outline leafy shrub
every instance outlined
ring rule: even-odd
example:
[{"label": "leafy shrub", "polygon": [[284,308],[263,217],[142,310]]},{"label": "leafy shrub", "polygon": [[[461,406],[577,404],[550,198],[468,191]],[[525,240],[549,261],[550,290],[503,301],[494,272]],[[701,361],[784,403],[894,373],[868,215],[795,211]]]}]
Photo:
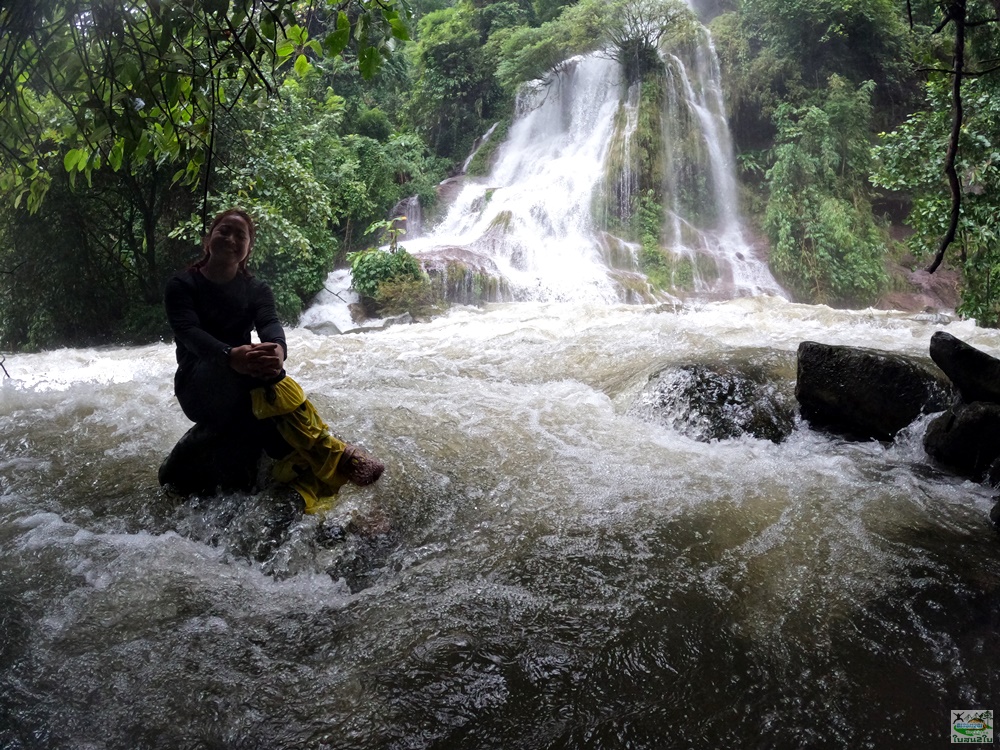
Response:
[{"label": "leafy shrub", "polygon": [[379,301],[379,286],[384,283],[407,280],[418,281],[423,278],[422,270],[417,260],[404,249],[400,248],[395,252],[373,249],[350,254],[349,259],[351,264],[352,286],[361,295]]},{"label": "leafy shrub", "polygon": [[868,82],[855,89],[842,79],[832,75],[823,107],[779,108],[777,118],[779,136],[774,149],[774,164],[767,174],[770,197],[765,216],[765,227],[772,244],[770,263],[780,280],[803,302],[856,306],[873,303],[887,283],[885,271],[886,237],[873,220],[867,176],[871,153],[867,137],[871,114],[870,97],[875,84]]}]

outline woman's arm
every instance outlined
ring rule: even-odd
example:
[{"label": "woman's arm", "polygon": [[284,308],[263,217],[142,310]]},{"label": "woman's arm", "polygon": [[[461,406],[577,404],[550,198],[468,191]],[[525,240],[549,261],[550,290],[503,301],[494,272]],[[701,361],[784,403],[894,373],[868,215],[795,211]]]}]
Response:
[{"label": "woman's arm", "polygon": [[287,360],[287,345],[283,328],[277,314],[273,294],[269,287],[262,282],[258,282],[255,297],[254,325],[261,342],[268,342],[280,345],[282,361]]}]

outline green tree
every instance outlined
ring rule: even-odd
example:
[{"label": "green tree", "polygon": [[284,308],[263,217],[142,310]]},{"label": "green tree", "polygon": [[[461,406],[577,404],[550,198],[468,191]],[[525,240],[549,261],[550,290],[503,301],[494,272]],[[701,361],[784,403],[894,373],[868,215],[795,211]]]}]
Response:
[{"label": "green tree", "polygon": [[[148,0],[129,4],[96,0],[15,0],[0,7],[0,33],[5,41],[0,59],[0,190],[18,204],[24,199],[32,212],[38,208],[52,180],[53,158],[59,158],[67,173],[89,177],[103,166],[136,171],[151,163],[175,166],[172,179],[195,187],[210,170],[218,116],[244,98],[254,99],[272,93],[277,69],[288,63],[301,75],[311,66],[310,58],[340,54],[353,42],[359,69],[368,76],[375,74],[392,38],[408,39],[404,0],[353,0],[336,17],[336,25],[321,39],[312,39],[295,14],[299,4],[290,0]],[[42,115],[43,105],[63,109],[58,128]]]},{"label": "green tree", "polygon": [[[244,107],[238,130],[224,131],[220,153],[229,163],[225,179],[211,196],[212,211],[238,204],[248,210],[258,223],[258,237],[251,266],[271,283],[282,319],[293,322],[321,287],[336,258],[345,255],[355,241],[356,227],[364,227],[386,215],[401,198],[417,193],[428,201],[441,175],[438,163],[428,157],[425,144],[414,136],[389,133],[384,142],[354,133],[343,133],[346,102],[325,85],[326,78],[319,66],[301,79],[287,78],[267,110]],[[200,235],[200,220],[194,215],[181,231],[193,247]]]},{"label": "green tree", "polygon": [[[1000,184],[1000,84],[995,77],[980,77],[965,82],[963,93],[963,125],[956,154],[955,172],[960,178],[961,202],[953,242],[957,253],[956,264],[963,273],[962,300],[958,311],[985,326],[1000,326],[1000,239],[996,219],[1000,211],[1000,198],[993,186]],[[951,101],[952,83],[947,75],[938,74],[926,85],[927,105],[890,133],[881,133],[879,146],[875,149],[876,167],[872,179],[876,185],[909,196],[912,202],[907,222],[914,232],[907,242],[917,258],[930,259],[936,253],[951,221],[952,195],[943,175],[952,125]]]},{"label": "green tree", "polygon": [[919,102],[919,78],[914,69],[911,51],[916,41],[908,29],[905,4],[895,0],[860,2],[853,0],[743,0],[738,12],[726,13],[714,19],[711,26],[722,65],[733,136],[739,151],[768,149],[776,136],[774,117],[778,107],[784,103],[799,107],[818,102],[829,76],[837,75],[857,86],[869,79],[878,83],[873,93],[874,119],[883,129],[896,123]]},{"label": "green tree", "polygon": [[411,112],[412,119],[436,154],[454,159],[464,157],[475,139],[485,131],[495,114],[502,95],[495,82],[491,62],[485,51],[480,32],[475,25],[476,11],[471,4],[463,2],[453,7],[433,12],[423,17],[419,25],[419,46],[416,57],[416,75]]},{"label": "green tree", "polygon": [[831,76],[828,95],[822,107],[780,108],[778,115],[778,137],[774,150],[774,165],[767,174],[770,196],[764,224],[772,244],[771,265],[783,283],[805,301],[846,305],[871,304],[887,282],[884,269],[885,237],[873,220],[867,181],[872,82],[864,83],[856,90],[841,78]]},{"label": "green tree", "polygon": [[661,68],[659,50],[661,41],[678,22],[687,18],[690,12],[684,3],[672,0],[619,0],[614,3],[606,29],[606,36],[611,45],[609,55],[621,64],[625,72],[626,81],[630,83],[640,80],[646,71]]}]

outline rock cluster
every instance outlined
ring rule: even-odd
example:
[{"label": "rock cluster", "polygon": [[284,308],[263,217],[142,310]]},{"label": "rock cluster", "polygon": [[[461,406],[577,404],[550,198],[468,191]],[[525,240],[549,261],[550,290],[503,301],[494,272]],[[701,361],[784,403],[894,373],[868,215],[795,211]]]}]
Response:
[{"label": "rock cluster", "polygon": [[987,482],[992,486],[1000,486],[1000,361],[944,332],[937,332],[931,337],[930,356],[954,383],[959,395],[947,410],[929,425],[925,437],[925,449],[931,457],[962,475]]},{"label": "rock cluster", "polygon": [[[942,412],[927,426],[923,445],[929,457],[958,474],[994,487],[1000,486],[1000,361],[940,330],[932,336],[929,349],[931,363],[906,356],[868,349],[803,342],[798,349],[796,395],[803,419],[817,427],[830,428],[860,439],[888,440],[921,415]],[[1000,527],[1000,501],[990,515]]]}]

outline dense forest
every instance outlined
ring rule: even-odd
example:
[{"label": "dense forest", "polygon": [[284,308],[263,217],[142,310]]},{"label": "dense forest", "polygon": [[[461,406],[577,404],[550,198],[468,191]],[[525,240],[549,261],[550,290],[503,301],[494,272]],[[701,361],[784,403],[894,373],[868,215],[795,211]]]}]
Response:
[{"label": "dense forest", "polygon": [[[962,274],[962,313],[986,325],[1000,324],[999,251],[994,224],[999,140],[1000,3],[981,0],[704,0],[687,5],[677,0],[343,0],[146,0],[15,0],[0,9],[0,348],[13,349],[149,341],[165,334],[160,295],[167,277],[197,257],[202,229],[215,211],[235,204],[248,209],[260,224],[252,267],[272,283],[282,317],[293,323],[336,265],[366,258],[362,251],[380,242],[399,202],[414,195],[432,215],[440,182],[458,171],[479,137],[498,123],[493,137],[468,168],[482,173],[514,117],[519,89],[574,55],[600,50],[622,63],[626,81],[650,100],[662,93],[660,50],[687,42],[693,25],[707,24],[719,58],[739,173],[742,213],[768,243],[771,270],[798,301],[854,307],[868,305],[899,281],[888,268],[950,265]],[[650,229],[659,220],[657,187],[641,183],[619,229],[626,238],[643,243],[643,267],[652,283],[669,284],[666,259]],[[433,294],[412,264],[395,259],[368,268],[372,293],[406,306]]]}]

